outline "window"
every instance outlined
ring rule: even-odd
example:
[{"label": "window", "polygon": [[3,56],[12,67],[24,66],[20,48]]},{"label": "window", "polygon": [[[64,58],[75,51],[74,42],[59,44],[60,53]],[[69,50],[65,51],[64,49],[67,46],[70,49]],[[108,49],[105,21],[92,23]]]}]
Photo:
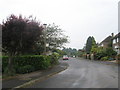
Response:
[{"label": "window", "polygon": [[116,42],[115,38],[113,41],[113,44],[117,43]]},{"label": "window", "polygon": [[117,37],[117,43],[119,41]]}]

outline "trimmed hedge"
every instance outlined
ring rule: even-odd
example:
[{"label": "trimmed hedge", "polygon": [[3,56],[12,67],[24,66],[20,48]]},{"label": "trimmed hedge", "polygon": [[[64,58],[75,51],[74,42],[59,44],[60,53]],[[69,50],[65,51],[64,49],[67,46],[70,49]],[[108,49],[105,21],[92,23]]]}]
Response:
[{"label": "trimmed hedge", "polygon": [[[50,64],[51,60],[50,56],[36,55],[31,55],[33,56],[28,55],[26,56],[17,56],[13,57],[13,62],[14,68],[17,74],[18,73],[26,73],[38,70],[47,69],[51,64],[51,62]],[[8,65],[8,57],[7,56],[3,56],[2,59],[2,70],[3,74]]]},{"label": "trimmed hedge", "polygon": [[17,69],[17,73],[22,73],[22,74],[31,72],[35,70],[33,66],[29,65],[24,66],[19,68],[15,68]]}]

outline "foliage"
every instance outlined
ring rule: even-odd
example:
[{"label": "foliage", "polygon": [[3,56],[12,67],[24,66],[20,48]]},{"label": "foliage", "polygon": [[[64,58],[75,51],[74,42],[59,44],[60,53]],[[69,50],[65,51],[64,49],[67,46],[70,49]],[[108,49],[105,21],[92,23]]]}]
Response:
[{"label": "foliage", "polygon": [[117,52],[112,49],[112,47],[106,48],[106,51],[105,51],[108,57],[109,56],[113,56],[117,55]]},{"label": "foliage", "polygon": [[53,65],[58,64],[59,54],[57,53],[52,53],[54,54],[50,55],[51,59],[50,63]]},{"label": "foliage", "polygon": [[97,45],[94,37],[92,35],[91,39],[92,37],[92,48],[97,48]]},{"label": "foliage", "polygon": [[35,20],[37,19],[32,19],[32,17],[30,18],[23,18],[20,14],[20,16],[11,15],[11,16],[7,18],[6,22],[3,22],[2,29],[2,43],[3,51],[5,51],[7,53],[15,55],[13,54],[19,54],[27,52],[27,53],[31,52],[32,49],[34,49],[34,46],[38,40],[40,35],[41,35],[43,29],[40,25],[40,23]]},{"label": "foliage", "polygon": [[61,57],[66,54],[65,52],[59,49],[54,49],[56,48],[52,49],[52,52],[55,52],[59,54],[59,57]]},{"label": "foliage", "polygon": [[84,49],[79,49],[78,52],[78,56],[80,57],[84,57],[85,53]]},{"label": "foliage", "polygon": [[74,47],[73,49],[71,48],[63,48],[62,51],[63,51],[69,56],[77,56],[78,54],[78,49],[77,51]]},{"label": "foliage", "polygon": [[57,26],[53,23],[52,25],[50,24],[47,26],[46,31],[46,41],[49,45],[49,48],[52,48],[63,47],[63,44],[68,42],[68,36],[66,36],[63,34],[63,30],[62,30]]},{"label": "foliage", "polygon": [[120,60],[120,54],[116,56],[118,57],[118,60]]},{"label": "foliage", "polygon": [[105,56],[111,57],[115,57],[117,55],[117,51],[116,53],[111,47],[105,49],[101,47],[97,47],[99,48],[96,48],[94,52],[95,52],[95,59],[99,59],[98,60],[102,58],[103,57],[107,57]]},{"label": "foliage", "polygon": [[108,60],[109,58],[107,55],[106,57],[102,57],[101,60]]},{"label": "foliage", "polygon": [[89,36],[86,43],[86,53],[89,54],[92,48],[92,38],[93,37]]},{"label": "foliage", "polygon": [[44,50],[44,42],[45,44],[44,39],[46,39],[46,44],[48,44],[47,48],[46,46],[46,51],[53,51],[58,49],[56,48],[60,48],[64,46],[63,45],[66,43],[68,43],[68,36],[64,35],[63,30],[58,27],[58,26],[53,23],[54,24],[51,24],[47,25],[45,31],[44,29],[43,35],[41,35],[40,39],[36,45],[35,47],[36,49],[35,50],[35,54],[42,54]]},{"label": "foliage", "polygon": [[[15,68],[16,73],[22,73],[22,71],[27,72],[35,71],[38,70],[42,69],[46,69],[51,65],[50,62],[51,58],[50,60],[50,56],[36,55],[31,55],[33,56],[27,55],[23,55],[25,56],[17,56],[13,58],[14,70]],[[8,56],[3,56],[2,59],[2,72],[4,72],[6,67],[7,67],[8,63]],[[30,69],[29,71],[27,70]],[[31,66],[28,66],[29,65]]]},{"label": "foliage", "polygon": [[98,47],[97,46],[97,45],[95,40],[93,36],[89,36],[86,43],[86,46],[85,50],[86,48],[86,53],[89,54],[94,51],[92,50]]},{"label": "foliage", "polygon": [[27,18],[23,18],[22,15],[17,16],[13,15],[9,16],[5,22],[3,22],[2,27],[2,51],[8,55],[9,55],[8,71],[9,73],[13,73],[13,61],[12,61],[14,56],[17,55],[29,53],[32,54],[35,48],[36,42],[40,39],[40,35],[41,35],[43,29],[41,25],[40,27],[40,23],[36,21],[36,19],[31,18],[33,17]]},{"label": "foliage", "polygon": [[18,73],[25,74],[23,73],[28,73],[34,71],[34,67],[30,65],[26,65],[26,66],[19,67],[19,69],[17,68],[16,72]]}]

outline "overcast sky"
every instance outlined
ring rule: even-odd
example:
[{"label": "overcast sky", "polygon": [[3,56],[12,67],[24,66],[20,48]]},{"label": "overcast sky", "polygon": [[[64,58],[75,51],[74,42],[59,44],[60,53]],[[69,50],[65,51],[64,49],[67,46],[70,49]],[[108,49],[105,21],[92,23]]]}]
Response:
[{"label": "overcast sky", "polygon": [[0,23],[2,23],[3,19],[6,19],[10,14],[14,14],[17,15],[22,14],[23,16],[27,16],[32,15],[42,22],[43,23],[51,24],[54,23],[60,26],[60,28],[64,30],[66,35],[68,35],[70,43],[65,46],[79,49],[83,47],[86,42],[87,38],[90,36],[94,36],[96,42],[100,42],[105,38],[110,35],[111,35],[112,32],[116,34],[118,31],[118,1],[120,0],[1,0],[0,5],[0,13],[1,11],[0,18]]}]

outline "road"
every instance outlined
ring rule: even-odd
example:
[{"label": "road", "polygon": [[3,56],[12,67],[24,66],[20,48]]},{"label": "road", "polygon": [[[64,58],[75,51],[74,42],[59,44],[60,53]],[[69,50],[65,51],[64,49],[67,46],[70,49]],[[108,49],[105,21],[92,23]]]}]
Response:
[{"label": "road", "polygon": [[67,68],[65,71],[58,73],[58,74],[51,77],[43,81],[39,82],[36,83],[28,87],[31,88],[118,88],[118,66],[116,65],[112,65],[105,63],[97,61],[86,60],[82,59],[71,58],[68,60],[61,60],[62,64],[63,63],[65,62],[69,64],[68,70]]}]

